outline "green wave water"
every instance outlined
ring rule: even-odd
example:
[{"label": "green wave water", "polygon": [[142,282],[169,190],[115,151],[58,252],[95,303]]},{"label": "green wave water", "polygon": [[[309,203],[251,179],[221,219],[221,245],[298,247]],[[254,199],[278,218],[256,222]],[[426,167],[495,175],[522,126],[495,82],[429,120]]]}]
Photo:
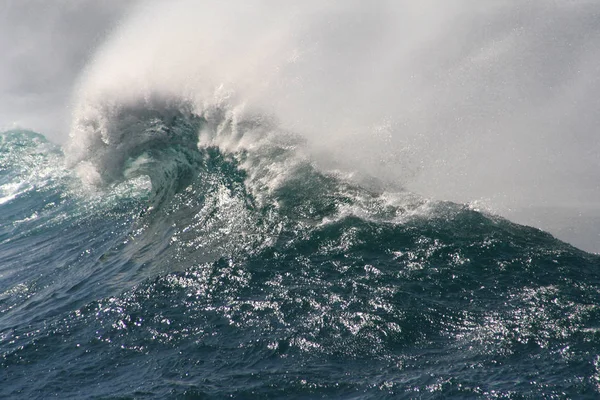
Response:
[{"label": "green wave water", "polygon": [[366,399],[419,398],[541,399],[596,398],[600,395],[600,257],[581,251],[541,231],[474,210],[467,205],[428,201],[410,193],[367,189],[338,173],[322,171],[304,152],[301,138],[272,130],[265,119],[246,120],[234,130],[226,118],[211,127],[211,121],[188,112],[161,107],[123,109],[114,119],[110,139],[91,143],[75,161],[35,132],[11,131],[0,134],[0,398],[92,398],[103,399],[186,398],[347,398]]}]

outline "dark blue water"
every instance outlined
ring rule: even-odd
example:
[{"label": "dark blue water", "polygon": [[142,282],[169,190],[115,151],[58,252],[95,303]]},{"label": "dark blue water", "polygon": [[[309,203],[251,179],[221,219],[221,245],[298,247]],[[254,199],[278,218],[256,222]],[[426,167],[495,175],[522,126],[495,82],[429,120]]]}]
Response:
[{"label": "dark blue water", "polygon": [[[600,259],[553,238],[547,233],[473,210],[466,205],[426,201],[410,193],[369,190],[336,174],[322,172],[302,152],[302,141],[292,136],[271,138],[259,146],[233,149],[211,144],[198,146],[198,132],[206,122],[202,118],[138,112],[118,142],[98,143],[85,162],[69,167],[61,150],[33,132],[13,131],[0,134],[0,398],[192,399],[217,398],[328,398],[373,399],[410,398],[536,399],[599,398],[600,388]],[[86,183],[85,165],[94,167],[96,184]]]}]

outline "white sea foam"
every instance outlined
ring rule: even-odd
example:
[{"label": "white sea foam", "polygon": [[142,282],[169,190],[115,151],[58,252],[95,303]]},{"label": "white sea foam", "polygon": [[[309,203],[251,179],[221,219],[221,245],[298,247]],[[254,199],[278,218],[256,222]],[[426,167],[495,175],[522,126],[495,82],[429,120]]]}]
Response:
[{"label": "white sea foam", "polygon": [[597,91],[600,85],[595,68],[600,58],[598,25],[593,22],[600,9],[594,2],[523,2],[510,0],[477,6],[468,1],[306,1],[294,4],[260,0],[227,2],[179,0],[174,2],[142,1],[99,50],[81,78],[74,99],[70,154],[75,161],[86,160],[96,147],[116,143],[111,130],[111,117],[133,104],[154,107],[157,98],[177,101],[208,121],[209,129],[201,134],[201,145],[208,143],[230,150],[252,145],[253,138],[242,124],[260,114],[282,132],[291,131],[306,137],[311,158],[326,168],[357,172],[356,177],[375,177],[384,185],[404,186],[437,199],[467,202],[486,198],[490,209],[504,211],[523,206],[596,201],[599,195],[593,170],[600,170],[598,141],[590,133],[596,125]]}]

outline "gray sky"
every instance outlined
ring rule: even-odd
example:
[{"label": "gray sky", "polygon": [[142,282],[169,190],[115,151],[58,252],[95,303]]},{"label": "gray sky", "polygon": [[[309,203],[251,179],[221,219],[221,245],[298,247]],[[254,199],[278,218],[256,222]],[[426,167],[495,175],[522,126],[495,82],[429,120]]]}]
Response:
[{"label": "gray sky", "polygon": [[106,0],[95,1],[83,0],[5,0],[0,3],[0,116],[0,127],[6,127],[14,124],[40,132],[52,139],[63,141],[70,122],[67,109],[70,99],[73,85],[80,72],[110,29],[115,25],[125,9],[132,5],[134,1]]}]

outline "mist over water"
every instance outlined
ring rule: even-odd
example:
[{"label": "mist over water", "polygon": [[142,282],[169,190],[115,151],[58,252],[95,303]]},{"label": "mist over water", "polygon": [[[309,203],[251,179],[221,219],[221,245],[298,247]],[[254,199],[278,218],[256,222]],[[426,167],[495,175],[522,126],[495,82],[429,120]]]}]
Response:
[{"label": "mist over water", "polygon": [[[599,4],[592,2],[531,2],[507,1],[476,5],[471,2],[348,1],[311,1],[295,4],[266,1],[238,2],[141,2],[108,38],[80,78],[74,101],[73,143],[84,141],[77,124],[117,107],[159,97],[186,102],[201,116],[216,107],[224,107],[238,119],[258,113],[275,121],[281,128],[306,136],[315,158],[325,168],[337,168],[375,179],[384,186],[403,187],[433,198],[473,203],[480,208],[558,233],[551,208],[569,216],[599,212],[600,142],[597,138],[600,49]],[[594,227],[562,227],[562,237],[596,251],[600,232]]]}]

